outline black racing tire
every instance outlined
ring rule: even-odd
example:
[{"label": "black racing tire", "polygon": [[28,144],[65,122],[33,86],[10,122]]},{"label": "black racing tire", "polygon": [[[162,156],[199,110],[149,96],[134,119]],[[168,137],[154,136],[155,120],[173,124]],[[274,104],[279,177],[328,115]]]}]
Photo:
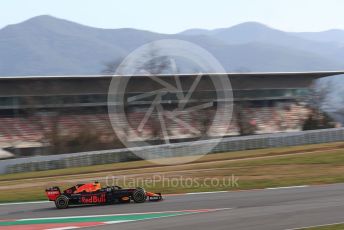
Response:
[{"label": "black racing tire", "polygon": [[147,198],[145,190],[141,188],[139,188],[135,190],[132,195],[132,198],[135,203],[143,203],[145,202]]},{"label": "black racing tire", "polygon": [[55,204],[56,208],[60,209],[64,209],[68,208],[69,202],[69,198],[64,195],[60,195],[55,201]]}]

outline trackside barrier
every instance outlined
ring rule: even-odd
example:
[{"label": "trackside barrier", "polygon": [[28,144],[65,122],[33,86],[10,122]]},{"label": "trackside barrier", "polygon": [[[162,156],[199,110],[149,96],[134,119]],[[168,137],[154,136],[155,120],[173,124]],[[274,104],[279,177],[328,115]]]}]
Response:
[{"label": "trackside barrier", "polygon": [[[0,161],[0,174],[10,173],[27,172],[77,167],[104,164],[137,160],[141,159],[131,152],[134,151],[143,154],[152,154],[157,153],[172,157],[187,155],[197,155],[199,151],[210,145],[215,141],[219,141],[218,139],[213,139],[209,140],[182,143],[134,148],[128,149],[121,149],[86,152],[65,154],[13,159]],[[221,139],[216,147],[212,149],[211,153],[227,152],[243,150],[258,149],[276,147],[281,147],[302,145],[344,141],[344,128],[338,128],[334,129],[330,129],[295,132],[255,135],[251,136],[229,137]]]}]

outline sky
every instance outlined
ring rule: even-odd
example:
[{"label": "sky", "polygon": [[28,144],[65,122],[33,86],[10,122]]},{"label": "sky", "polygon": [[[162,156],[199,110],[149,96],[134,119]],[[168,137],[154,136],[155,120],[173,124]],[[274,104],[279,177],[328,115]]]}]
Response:
[{"label": "sky", "polygon": [[153,31],[163,33],[175,33],[192,28],[212,29],[229,27],[246,21],[257,21],[278,29],[295,32],[308,31],[321,31],[331,29],[344,29],[344,0],[339,0],[0,0],[0,29],[9,24],[15,24],[38,15],[49,15],[100,28],[133,28]]}]

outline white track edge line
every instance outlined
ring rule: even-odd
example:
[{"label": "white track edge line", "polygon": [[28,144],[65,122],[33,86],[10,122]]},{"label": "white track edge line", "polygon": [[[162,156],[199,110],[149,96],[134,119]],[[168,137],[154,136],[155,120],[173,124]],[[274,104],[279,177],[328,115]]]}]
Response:
[{"label": "white track edge line", "polygon": [[33,204],[48,203],[52,201],[43,200],[45,201],[37,201],[21,202],[14,202],[4,203],[0,203],[0,206],[5,206],[16,205],[29,204]]},{"label": "white track edge line", "polygon": [[301,188],[306,188],[311,186],[308,185],[302,185],[298,186],[292,186],[282,187],[278,187],[264,188],[267,190],[273,190],[286,189]]},{"label": "white track edge line", "polygon": [[74,226],[68,226],[66,227],[60,227],[54,228],[44,229],[47,230],[63,230],[76,229],[80,227]]},{"label": "white track edge line", "polygon": [[198,192],[190,193],[186,193],[186,195],[196,195],[209,194],[224,193],[231,192],[229,191],[213,191],[209,192]]},{"label": "white track edge line", "polygon": [[322,227],[330,226],[335,225],[337,225],[344,224],[344,220],[343,222],[332,223],[328,224],[318,225],[305,226],[296,228],[284,229],[287,230],[299,230],[307,228]]},{"label": "white track edge line", "polygon": [[199,211],[202,210],[209,210],[209,212],[215,211],[219,211],[233,209],[231,208],[220,208],[216,209],[203,209],[187,210],[169,211],[149,212],[129,213],[109,214],[99,215],[95,215],[77,216],[73,216],[57,217],[53,217],[37,218],[19,219],[15,221],[23,221],[36,220],[40,220],[55,219],[53,220],[64,219],[83,218],[99,217],[116,216],[128,216],[132,215],[149,214],[169,213],[189,212],[192,213],[203,213]]}]

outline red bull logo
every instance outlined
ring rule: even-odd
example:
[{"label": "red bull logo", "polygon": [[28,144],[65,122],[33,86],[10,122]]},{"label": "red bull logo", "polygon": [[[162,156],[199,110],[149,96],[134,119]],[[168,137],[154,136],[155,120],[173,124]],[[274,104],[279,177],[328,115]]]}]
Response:
[{"label": "red bull logo", "polygon": [[101,193],[103,194],[96,195],[86,196],[82,196],[81,199],[81,203],[87,204],[100,203],[104,203],[106,202],[106,198],[105,193]]}]

